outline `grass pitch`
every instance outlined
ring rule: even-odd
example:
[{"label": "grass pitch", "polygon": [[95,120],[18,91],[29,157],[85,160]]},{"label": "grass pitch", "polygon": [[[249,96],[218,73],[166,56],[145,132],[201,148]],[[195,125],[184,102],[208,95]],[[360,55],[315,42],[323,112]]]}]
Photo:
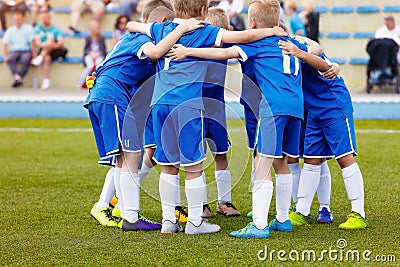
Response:
[{"label": "grass pitch", "polygon": [[[356,122],[357,134],[358,151],[360,155],[357,159],[364,176],[366,210],[370,228],[363,231],[345,231],[338,228],[339,224],[345,220],[350,208],[339,168],[334,161],[329,162],[332,174],[332,195],[331,206],[335,220],[332,225],[320,225],[314,224],[310,227],[295,227],[293,233],[283,233],[271,232],[270,239],[254,240],[240,240],[229,237],[229,232],[244,227],[250,220],[244,216],[251,207],[251,196],[249,188],[251,165],[242,121],[230,121],[229,126],[233,147],[230,153],[231,161],[230,166],[235,186],[233,190],[233,202],[244,215],[236,218],[227,218],[217,215],[209,221],[220,224],[223,231],[217,234],[196,236],[187,236],[183,233],[172,235],[162,235],[158,233],[132,232],[125,233],[118,229],[101,227],[89,214],[92,205],[97,201],[108,168],[96,165],[97,153],[89,122],[81,120],[37,120],[9,119],[0,121],[0,155],[1,160],[0,189],[0,265],[43,266],[51,265],[94,266],[131,266],[230,266],[279,264],[302,265],[356,265],[358,252],[360,264],[365,265],[368,259],[375,265],[400,265],[400,260],[398,220],[399,216],[400,138],[400,121],[368,121]],[[161,211],[157,190],[158,184],[157,171],[153,171],[143,184],[141,200],[141,212],[150,219],[161,221]],[[215,208],[216,189],[211,161],[207,160],[207,175],[210,207]],[[312,214],[316,214],[318,207],[314,199]],[[275,214],[273,200],[270,211],[270,218]],[[397,130],[392,132],[380,131],[376,129]]]}]

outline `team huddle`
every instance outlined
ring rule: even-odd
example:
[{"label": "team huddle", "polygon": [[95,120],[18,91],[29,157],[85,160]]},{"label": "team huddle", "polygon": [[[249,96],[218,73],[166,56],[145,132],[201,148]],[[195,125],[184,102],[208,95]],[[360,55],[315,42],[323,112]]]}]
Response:
[{"label": "team huddle", "polygon": [[[331,177],[326,160],[335,157],[341,168],[346,189],[351,205],[351,213],[339,227],[343,229],[366,229],[367,223],[364,208],[364,190],[362,174],[354,158],[356,148],[351,97],[342,78],[338,76],[339,66],[331,63],[316,42],[302,37],[290,38],[284,26],[279,25],[280,6],[277,0],[252,1],[249,7],[249,30],[239,32],[230,30],[228,15],[221,9],[208,7],[208,0],[184,1],[150,0],[143,9],[142,22],[128,23],[129,32],[116,44],[96,71],[96,77],[89,77],[87,81],[90,90],[85,106],[88,110],[100,158],[98,163],[112,166],[107,174],[99,200],[92,208],[91,215],[103,225],[118,227],[125,231],[146,231],[159,230],[165,234],[182,232],[181,222],[186,222],[184,233],[189,234],[203,234],[220,232],[221,228],[205,219],[213,216],[207,202],[206,179],[203,169],[207,143],[215,161],[215,176],[218,192],[217,212],[228,217],[241,215],[232,203],[231,180],[227,155],[230,145],[226,123],[224,89],[227,59],[238,58],[242,68],[242,91],[240,103],[244,106],[248,147],[254,151],[252,178],[252,211],[247,214],[253,221],[242,229],[229,233],[235,238],[269,238],[270,231],[293,232],[293,225],[308,225],[312,223],[310,208],[316,192],[320,205],[316,221],[320,223],[333,223],[330,207]],[[159,185],[162,213],[162,223],[151,222],[140,214],[140,183],[157,163],[161,168]],[[187,214],[181,205],[179,167],[185,170],[185,191],[188,207]],[[273,194],[272,167],[275,171],[276,218],[268,223],[268,215]],[[119,201],[110,207],[114,194]],[[304,157],[304,166],[300,168],[299,157]],[[296,207],[291,207],[292,198]]]}]

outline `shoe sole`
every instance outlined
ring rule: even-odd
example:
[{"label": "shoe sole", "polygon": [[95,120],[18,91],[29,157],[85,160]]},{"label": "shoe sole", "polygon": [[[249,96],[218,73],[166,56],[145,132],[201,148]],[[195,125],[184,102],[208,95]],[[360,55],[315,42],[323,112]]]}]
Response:
[{"label": "shoe sole", "polygon": [[186,235],[196,235],[207,234],[211,234],[218,233],[222,231],[222,229],[219,229],[219,230],[215,232],[203,233],[198,233],[190,234],[185,232]]},{"label": "shoe sole", "polygon": [[217,215],[218,214],[228,217],[238,217],[242,215],[240,214],[229,214],[229,215],[225,213],[217,211]]}]

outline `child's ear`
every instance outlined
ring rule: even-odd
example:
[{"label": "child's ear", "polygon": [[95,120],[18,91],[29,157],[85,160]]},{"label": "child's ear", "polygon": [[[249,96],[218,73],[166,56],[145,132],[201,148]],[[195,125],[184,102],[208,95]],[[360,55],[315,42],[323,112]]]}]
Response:
[{"label": "child's ear", "polygon": [[250,18],[249,25],[251,29],[257,29],[257,23],[255,19],[254,18]]},{"label": "child's ear", "polygon": [[167,17],[161,17],[156,21],[160,23],[167,21],[168,20]]},{"label": "child's ear", "polygon": [[233,31],[234,29],[235,28],[231,25],[229,25],[227,30],[229,31]]},{"label": "child's ear", "polygon": [[203,19],[206,15],[205,11],[206,9],[206,7],[204,6],[202,6],[200,11],[200,15]]}]

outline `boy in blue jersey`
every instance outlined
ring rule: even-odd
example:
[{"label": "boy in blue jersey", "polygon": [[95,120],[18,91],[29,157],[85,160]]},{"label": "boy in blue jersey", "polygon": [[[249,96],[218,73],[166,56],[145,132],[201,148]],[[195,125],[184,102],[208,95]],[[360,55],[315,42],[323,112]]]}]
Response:
[{"label": "boy in blue jersey", "polygon": [[[268,214],[273,188],[270,168],[273,163],[276,174],[277,188],[276,192],[277,204],[277,219],[273,221],[271,226],[273,230],[286,231],[293,231],[288,215],[290,204],[292,178],[287,163],[287,155],[298,156],[300,124],[303,117],[303,102],[301,84],[301,75],[300,64],[297,58],[284,54],[277,44],[280,39],[286,40],[286,37],[269,37],[256,42],[240,45],[225,49],[204,49],[182,48],[188,56],[195,56],[214,59],[222,59],[239,57],[244,61],[251,61],[257,81],[263,94],[263,98],[260,104],[258,134],[256,143],[258,151],[257,158],[259,162],[255,174],[253,189],[253,221],[243,229],[232,232],[231,236],[242,238],[269,238]],[[270,28],[278,25],[280,8],[278,1],[269,1],[265,3],[255,1],[250,4],[249,11],[249,23],[252,28]],[[303,59],[312,64],[319,69],[324,71],[329,68],[325,61],[308,53]],[[298,46],[306,51],[310,50],[317,54],[321,52],[319,47],[308,47],[292,40]]]},{"label": "boy in blue jersey", "polygon": [[[202,95],[205,110],[204,115],[204,133],[211,152],[215,160],[215,176],[217,187],[218,196],[217,213],[227,216],[240,216],[240,213],[232,203],[231,190],[231,174],[228,167],[228,162],[227,153],[230,147],[228,136],[226,121],[224,93],[224,87],[227,68],[227,59],[220,61],[209,61],[209,65],[207,69],[206,79],[203,85]],[[217,8],[210,8],[204,21],[227,31],[230,27],[228,14],[223,9]],[[212,216],[208,203],[206,187],[204,187],[203,218],[208,218]],[[204,174],[204,182],[206,182]]]},{"label": "boy in blue jersey", "polygon": [[[350,94],[342,78],[326,79],[315,69],[307,64],[303,64],[302,67],[304,74],[303,87],[305,106],[308,112],[304,144],[304,151],[305,165],[302,170],[299,185],[298,198],[298,202],[296,206],[296,212],[290,214],[290,219],[294,225],[306,225],[310,223],[309,216],[311,203],[320,181],[321,163],[321,158],[335,157],[339,164],[342,170],[342,174],[349,199],[351,203],[351,212],[348,216],[347,221],[338,226],[343,229],[366,229],[367,223],[364,208],[364,190],[362,174],[354,158],[356,154],[356,143],[353,119],[353,108]],[[289,53],[296,56],[303,53],[290,43],[282,42],[281,47]],[[329,62],[329,61],[323,53],[320,57]]]},{"label": "boy in blue jersey", "polygon": [[[148,78],[154,74],[154,67],[148,58],[157,59],[164,55],[185,32],[194,30],[203,26],[199,21],[192,19],[184,22],[156,45],[146,35],[134,33],[125,35],[108,54],[105,60],[96,70],[96,82],[87,99],[85,105],[88,109],[100,157],[100,163],[106,163],[111,158],[116,157],[116,167],[121,168],[121,172],[114,172],[117,176],[114,182],[119,200],[122,214],[121,226],[124,231],[151,230],[161,229],[161,225],[147,220],[139,215],[140,183],[138,168],[141,159],[142,141],[141,137],[142,127],[138,121],[146,119],[139,117],[143,114],[132,114],[128,108],[131,99]],[[153,85],[149,83],[147,95],[148,99],[140,99],[145,105],[149,106],[152,93]],[[110,213],[104,210],[105,217],[110,218]],[[99,209],[94,207],[91,211]],[[166,16],[174,17],[174,14]]]},{"label": "boy in blue jersey", "polygon": [[[220,227],[202,220],[203,189],[205,185],[202,176],[202,163],[205,159],[205,155],[203,135],[203,114],[202,88],[208,64],[206,61],[193,58],[177,61],[173,61],[165,57],[157,61],[157,70],[155,88],[152,101],[153,109],[152,113],[155,138],[157,147],[154,157],[157,163],[162,165],[162,172],[160,176],[160,193],[163,215],[163,224],[162,233],[174,233],[178,231],[179,227],[174,214],[174,209],[176,201],[176,180],[179,165],[185,168],[186,174],[185,191],[188,203],[188,222],[185,229],[185,234],[198,234],[211,233],[220,231]],[[264,29],[239,32],[228,32],[205,23],[205,27],[182,36],[177,44],[199,48],[204,47],[219,46],[223,43],[242,42],[254,41],[270,35],[276,31],[282,35],[281,29]],[[143,25],[136,23],[131,23],[130,30],[146,32],[153,38],[156,43],[186,19],[193,17],[203,19],[207,11],[208,4],[207,0],[193,1],[175,0],[174,5],[178,20],[161,24]]]}]

